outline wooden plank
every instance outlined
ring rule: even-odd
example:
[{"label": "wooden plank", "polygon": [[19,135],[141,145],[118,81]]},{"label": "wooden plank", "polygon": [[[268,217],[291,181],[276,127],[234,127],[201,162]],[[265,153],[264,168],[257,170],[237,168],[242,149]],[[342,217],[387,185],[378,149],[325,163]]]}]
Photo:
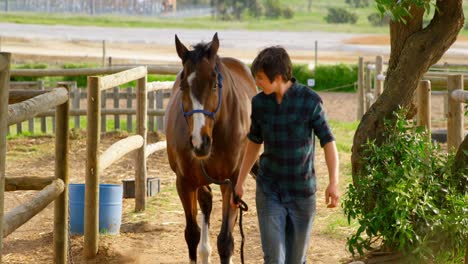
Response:
[{"label": "wooden plank", "polygon": [[[86,76],[99,75],[112,74],[131,69],[135,68],[135,66],[114,66],[112,67],[98,68],[64,69],[15,69],[11,70],[11,76],[21,77],[30,77],[65,76]],[[147,72],[150,74],[169,74],[174,75],[180,72],[181,68],[180,66],[153,65],[152,65],[147,66]]]},{"label": "wooden plank", "polygon": [[[72,86],[72,92],[73,96],[72,103],[72,110],[79,110],[80,108],[80,103],[81,95],[80,93],[82,89],[79,89],[76,84]],[[80,120],[80,116],[75,116],[74,119],[74,127],[76,128],[80,128],[81,124]]]},{"label": "wooden plank", "polygon": [[[101,112],[102,115],[128,115],[132,116],[136,114],[136,109],[103,109]],[[164,116],[165,114],[165,110],[163,109],[158,109],[154,110],[148,109],[147,114],[151,116]],[[70,116],[83,116],[87,114],[87,110],[85,109],[81,109],[77,110],[71,110],[70,112]],[[40,117],[45,116],[54,116],[56,111],[52,110],[48,111],[37,114],[36,116]]]},{"label": "wooden plank", "polygon": [[20,177],[6,177],[5,180],[5,191],[9,191],[30,190],[41,190],[51,183],[55,180],[55,177],[47,177],[27,176],[24,176]]},{"label": "wooden plank", "polygon": [[171,90],[174,84],[174,82],[172,81],[156,81],[152,82],[149,82],[147,85],[147,91],[150,92],[162,90]]},{"label": "wooden plank", "polygon": [[365,110],[365,105],[364,86],[364,72],[363,57],[359,57],[358,64],[358,107],[357,120],[361,120],[364,114]]},{"label": "wooden plank", "polygon": [[[148,109],[155,109],[155,92],[148,92]],[[151,117],[148,117],[149,131],[153,132],[156,130],[155,127],[155,119],[153,116],[149,116]]]},{"label": "wooden plank", "polygon": [[[133,88],[129,87],[128,89],[127,87],[127,109],[131,109],[132,107],[132,98]],[[131,114],[127,114],[127,132],[132,132],[132,126],[133,128],[132,120],[132,116]]]},{"label": "wooden plank", "polygon": [[107,99],[106,92],[104,91],[102,91],[101,94],[101,132],[107,132],[107,115],[102,113],[102,110],[104,110],[106,109],[106,105]]},{"label": "wooden plank", "polygon": [[[9,89],[10,71],[11,55],[10,53],[0,52],[0,230],[4,230],[4,225],[2,219],[4,219],[4,196],[5,182],[6,160],[6,139],[7,133],[8,105]],[[0,263],[2,263],[3,243],[3,236],[0,236]]]},{"label": "wooden plank", "polygon": [[147,75],[147,71],[146,67],[142,66],[139,66],[134,68],[119,72],[118,72],[114,74],[104,76],[99,78],[99,86],[101,90],[106,90],[116,86],[118,86],[129,82],[143,77]]},{"label": "wooden plank", "polygon": [[[447,142],[448,150],[454,149],[456,150],[463,140],[464,134],[464,129],[463,108],[462,104],[456,101],[452,96],[448,96],[448,103],[447,126]],[[454,75],[448,77],[448,93],[451,95],[453,91],[458,90],[463,90],[463,75]]]},{"label": "wooden plank", "polygon": [[425,80],[421,81],[420,80],[417,90],[417,126],[424,126],[427,128],[427,132],[431,130],[431,85],[430,81]]},{"label": "wooden plank", "polygon": [[51,90],[47,91],[43,90],[44,91],[24,90],[10,90],[9,95],[9,99],[8,104],[14,104],[19,103],[26,100],[30,99],[42,94],[49,92]]},{"label": "wooden plank", "polygon": [[[116,109],[120,108],[120,103],[119,105],[120,100],[119,95],[120,90],[119,87],[114,87],[113,90],[113,96],[114,108]],[[114,129],[116,130],[120,130],[120,115],[116,114],[114,114]]]},{"label": "wooden plank", "polygon": [[[63,181],[64,187],[63,191],[55,201],[54,206],[54,231],[53,235],[54,241],[54,263],[67,263],[68,254],[68,235],[69,205],[69,193],[68,191],[69,175],[69,118],[70,100],[67,100],[66,102],[56,107],[56,118],[57,124],[55,134],[55,177]],[[68,92],[69,95],[72,84],[67,82],[68,83],[58,83],[58,85],[64,87]]]},{"label": "wooden plank", "polygon": [[100,176],[99,161],[100,127],[101,109],[100,104],[101,100],[100,96],[99,77],[88,77],[87,119],[87,151],[86,166],[85,189],[85,201],[84,224],[84,255],[86,259],[94,258],[97,254],[98,250],[99,236],[98,230],[99,226],[99,180]]},{"label": "wooden plank", "polygon": [[157,151],[161,150],[166,149],[167,145],[166,141],[160,141],[155,143],[147,145],[146,153],[146,157],[150,157],[149,156]]},{"label": "wooden plank", "polygon": [[7,213],[5,215],[3,219],[3,237],[6,237],[33,217],[40,212],[59,196],[63,191],[65,187],[64,182],[60,179],[56,179],[49,185],[35,195],[31,200],[16,207]]},{"label": "wooden plank", "polygon": [[137,81],[137,112],[136,116],[137,124],[137,128],[136,133],[143,138],[143,145],[137,151],[135,166],[136,167],[135,178],[135,211],[137,212],[145,210],[146,206],[146,178],[147,180],[146,159],[147,123],[147,96],[146,83],[147,85],[146,75],[138,80]]},{"label": "wooden plank", "polygon": [[143,146],[143,138],[139,135],[134,135],[118,141],[113,144],[101,154],[100,159],[100,167],[101,173],[108,167],[121,158],[130,152],[139,148]]},{"label": "wooden plank", "polygon": [[50,108],[63,103],[68,100],[68,91],[63,88],[56,88],[51,91],[45,94],[40,95],[36,97],[20,103],[12,105],[8,107],[8,124],[13,124],[18,123],[33,117],[39,113],[47,111]]},{"label": "wooden plank", "polygon": [[380,56],[376,56],[376,67],[374,77],[374,92],[376,100],[381,94],[382,94],[384,86],[384,80],[381,80],[379,76],[381,76],[383,73],[383,57],[379,55]]},{"label": "wooden plank", "polygon": [[[156,108],[158,109],[162,109],[164,108],[163,104],[164,98],[164,91],[162,90],[160,90],[156,92]],[[164,121],[164,117],[162,116],[158,116],[157,119],[157,127],[159,132],[165,133]]]}]

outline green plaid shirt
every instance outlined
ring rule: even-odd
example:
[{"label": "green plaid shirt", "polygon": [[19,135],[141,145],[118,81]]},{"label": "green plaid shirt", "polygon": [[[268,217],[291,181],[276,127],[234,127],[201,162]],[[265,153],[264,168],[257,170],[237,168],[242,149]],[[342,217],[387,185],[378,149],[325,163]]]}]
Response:
[{"label": "green plaid shirt", "polygon": [[251,128],[247,138],[258,144],[264,143],[264,151],[260,158],[260,166],[257,178],[257,183],[265,193],[276,194],[285,202],[298,198],[306,198],[315,193],[316,189],[316,181],[314,165],[315,135],[317,136],[322,147],[329,142],[334,141],[334,137],[326,119],[320,96],[307,87],[299,83],[293,78],[293,84],[284,95],[282,103],[278,104],[274,93],[267,95],[262,92],[258,93],[252,100]]}]

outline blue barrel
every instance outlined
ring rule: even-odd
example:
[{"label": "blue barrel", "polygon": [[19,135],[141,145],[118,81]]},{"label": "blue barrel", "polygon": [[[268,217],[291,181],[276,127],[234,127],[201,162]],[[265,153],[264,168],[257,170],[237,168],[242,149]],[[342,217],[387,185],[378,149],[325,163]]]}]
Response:
[{"label": "blue barrel", "polygon": [[[123,190],[122,185],[110,184],[99,184],[99,229],[100,233],[113,234],[118,234],[120,230],[122,211],[122,200]],[[84,218],[85,184],[69,184],[69,195],[70,217],[70,232],[73,234],[84,234]]]}]

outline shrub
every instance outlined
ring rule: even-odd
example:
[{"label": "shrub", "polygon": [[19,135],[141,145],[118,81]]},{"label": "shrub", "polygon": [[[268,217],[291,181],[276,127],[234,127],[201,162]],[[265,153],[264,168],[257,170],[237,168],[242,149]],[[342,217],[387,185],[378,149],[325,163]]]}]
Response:
[{"label": "shrub", "polygon": [[[49,66],[46,64],[39,63],[35,64],[24,64],[16,65],[12,68],[19,69],[45,69]],[[42,78],[38,77],[25,77],[17,76],[15,77],[11,77],[10,80],[13,81],[37,81]]]},{"label": "shrub", "polygon": [[314,75],[316,86],[313,88],[316,90],[327,90],[332,89],[332,91],[353,92],[355,89],[354,84],[357,80],[357,65],[336,64],[338,65],[320,65],[315,68]]},{"label": "shrub", "polygon": [[376,26],[385,26],[389,24],[391,18],[387,15],[382,16],[380,13],[371,13],[367,18],[371,25]]},{"label": "shrub", "polygon": [[357,8],[368,7],[369,5],[369,0],[346,0],[346,3],[352,6],[353,7]]},{"label": "shrub", "polygon": [[282,15],[282,11],[280,3],[278,0],[267,0],[265,3],[265,16],[269,18],[278,18]]},{"label": "shrub", "polygon": [[[87,85],[87,76],[66,76],[62,79],[65,81],[76,81],[77,85],[77,87],[86,87]],[[61,67],[64,69],[70,69],[89,68],[94,68],[97,66],[94,64],[88,64],[85,63],[81,64],[65,64]]]},{"label": "shrub", "polygon": [[452,175],[451,168],[454,161],[454,153],[444,154],[438,145],[433,145],[426,131],[405,120],[406,112],[400,109],[395,115],[396,121],[385,121],[384,140],[381,144],[371,141],[366,143],[361,163],[365,165],[361,174],[355,181],[355,185],[350,184],[343,204],[348,220],[357,219],[360,228],[347,240],[349,252],[363,254],[365,249],[374,249],[378,243],[382,248],[399,251],[415,259],[410,263],[435,263],[461,263],[468,235],[468,211],[466,207],[468,200],[465,189],[464,194],[457,190],[457,175]]},{"label": "shrub", "polygon": [[287,19],[292,19],[294,16],[294,11],[291,9],[293,8],[287,7],[283,9],[283,16]]},{"label": "shrub", "polygon": [[328,13],[325,19],[327,23],[347,23],[354,24],[357,22],[358,18],[357,14],[353,13],[350,12],[343,8],[328,8]]}]

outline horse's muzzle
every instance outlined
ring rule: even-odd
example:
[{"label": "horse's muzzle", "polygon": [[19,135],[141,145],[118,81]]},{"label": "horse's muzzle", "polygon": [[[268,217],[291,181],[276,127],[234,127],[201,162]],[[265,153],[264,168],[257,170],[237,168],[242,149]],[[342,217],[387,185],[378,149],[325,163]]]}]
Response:
[{"label": "horse's muzzle", "polygon": [[199,147],[195,147],[192,142],[192,137],[190,137],[190,144],[193,153],[196,158],[201,159],[208,158],[210,154],[211,150],[211,138],[208,136],[202,136],[202,142],[200,146]]}]

